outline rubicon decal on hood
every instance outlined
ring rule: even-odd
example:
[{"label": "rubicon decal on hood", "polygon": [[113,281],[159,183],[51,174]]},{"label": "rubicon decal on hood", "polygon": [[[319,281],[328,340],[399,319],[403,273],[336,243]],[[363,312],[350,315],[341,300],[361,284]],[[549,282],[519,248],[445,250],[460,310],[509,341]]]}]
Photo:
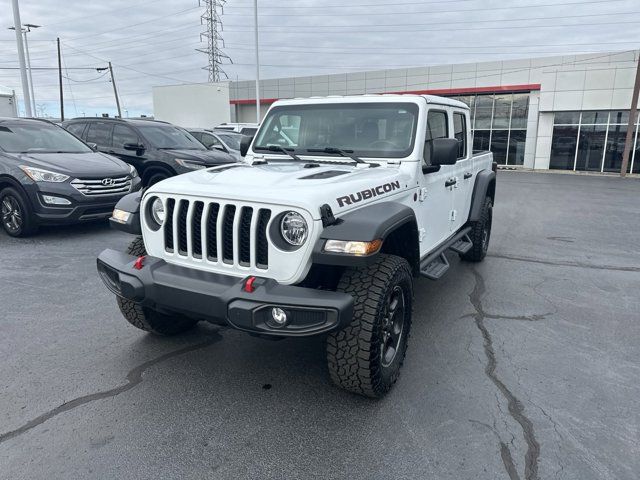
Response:
[{"label": "rubicon decal on hood", "polygon": [[396,181],[374,187],[358,192],[344,196],[338,197],[337,201],[340,208],[346,205],[350,205],[365,200],[393,191],[400,188],[400,181]]}]

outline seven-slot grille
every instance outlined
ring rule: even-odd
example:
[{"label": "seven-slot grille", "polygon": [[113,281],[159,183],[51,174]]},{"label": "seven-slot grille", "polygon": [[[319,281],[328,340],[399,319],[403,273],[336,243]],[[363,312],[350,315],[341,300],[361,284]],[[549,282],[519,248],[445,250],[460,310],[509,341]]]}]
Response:
[{"label": "seven-slot grille", "polygon": [[86,196],[107,195],[130,192],[132,181],[129,175],[124,176],[116,177],[108,177],[100,179],[74,179],[70,184]]},{"label": "seven-slot grille", "polygon": [[167,252],[188,258],[205,259],[210,262],[264,269],[268,269],[268,252],[267,227],[272,211],[267,208],[256,208],[226,203],[196,201],[168,198],[166,204],[166,220],[163,227],[164,247]]}]

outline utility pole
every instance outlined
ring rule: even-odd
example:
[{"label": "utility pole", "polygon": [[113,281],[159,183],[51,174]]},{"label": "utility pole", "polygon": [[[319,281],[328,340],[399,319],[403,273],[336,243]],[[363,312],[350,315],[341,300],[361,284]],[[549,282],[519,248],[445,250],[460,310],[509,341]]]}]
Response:
[{"label": "utility pole", "polygon": [[637,60],[638,64],[637,65],[636,75],[632,97],[632,103],[630,109],[629,119],[627,129],[623,154],[621,170],[621,177],[626,177],[631,149],[633,141],[633,135],[635,128],[637,116],[637,107],[640,90],[640,54],[636,51]]},{"label": "utility pole", "polygon": [[221,17],[226,0],[199,0],[199,7],[204,3],[205,11],[201,16],[201,24],[206,26],[206,31],[200,34],[201,42],[204,36],[207,42],[207,49],[195,49],[208,55],[208,64],[204,69],[208,71],[208,83],[218,82],[223,78],[227,79],[228,75],[222,70],[221,65],[225,59],[232,63],[230,57],[223,53],[221,49],[220,44],[224,47],[224,41],[221,33],[223,29]]},{"label": "utility pole", "polygon": [[60,109],[61,122],[64,121],[64,101],[63,90],[62,75],[61,52],[60,40],[58,36],[57,41],[57,51],[58,65],[59,87]]},{"label": "utility pole", "polygon": [[114,76],[111,62],[109,60],[108,65],[109,69],[115,97],[117,107],[118,115],[121,119],[122,117],[120,104],[117,90]]},{"label": "utility pole", "polygon": [[254,16],[255,38],[255,51],[256,73],[256,79],[255,83],[256,87],[256,123],[260,123],[261,118],[260,109],[260,74],[259,51],[259,46],[258,23],[258,1],[254,0]]},{"label": "utility pole", "polygon": [[34,86],[32,78],[32,72],[30,59],[30,55],[27,37],[28,37],[27,33],[30,33],[32,28],[40,28],[40,25],[37,25],[28,23],[24,25],[24,33],[23,31],[26,54],[28,76],[30,87],[31,101],[32,99],[34,115],[37,115],[36,103],[34,91]]},{"label": "utility pole", "polygon": [[12,4],[17,47],[22,86],[25,106],[26,116],[29,117],[33,116],[32,109],[32,105],[26,69],[25,61],[24,48],[22,36],[22,26],[20,16],[18,0],[12,0]]}]

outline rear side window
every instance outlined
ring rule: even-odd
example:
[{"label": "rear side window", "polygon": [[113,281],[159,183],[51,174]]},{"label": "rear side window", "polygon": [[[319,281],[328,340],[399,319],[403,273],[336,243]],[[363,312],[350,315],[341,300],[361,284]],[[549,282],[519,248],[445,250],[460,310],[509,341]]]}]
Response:
[{"label": "rear side window", "polygon": [[425,144],[424,159],[425,165],[431,165],[432,140],[439,138],[448,138],[448,122],[447,113],[443,111],[432,110],[428,112],[427,121],[427,128]]},{"label": "rear side window", "polygon": [[113,147],[122,149],[125,143],[126,144],[128,143],[139,144],[138,137],[135,132],[128,127],[124,125],[118,125],[113,126]]},{"label": "rear side window", "polygon": [[255,135],[258,129],[253,127],[246,127],[241,129],[240,133],[244,135],[251,136]]},{"label": "rear side window", "polygon": [[458,113],[454,113],[453,117],[454,129],[454,137],[459,141],[459,145],[458,158],[466,158],[467,152],[467,136],[466,119],[464,114]]},{"label": "rear side window", "polygon": [[91,143],[95,143],[99,146],[111,146],[111,134],[112,124],[104,122],[90,122],[86,136],[86,141]]},{"label": "rear side window", "polygon": [[84,123],[75,123],[67,125],[66,130],[67,130],[73,134],[80,138],[82,138],[82,134],[85,128],[86,124]]}]

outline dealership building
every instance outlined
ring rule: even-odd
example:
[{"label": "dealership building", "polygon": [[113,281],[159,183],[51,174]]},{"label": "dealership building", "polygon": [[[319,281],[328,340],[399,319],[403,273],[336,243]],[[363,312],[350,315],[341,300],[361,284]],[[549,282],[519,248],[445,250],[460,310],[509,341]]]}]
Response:
[{"label": "dealership building", "polygon": [[[491,150],[499,164],[536,169],[550,169],[601,172],[620,172],[636,68],[640,51],[627,51],[462,64],[457,64],[287,78],[265,79],[260,82],[261,114],[277,99],[321,96],[396,93],[433,94],[456,98],[470,106],[475,149]],[[229,82],[230,120],[240,122],[256,122],[255,81]],[[636,124],[630,170],[640,174],[640,146]]]}]

